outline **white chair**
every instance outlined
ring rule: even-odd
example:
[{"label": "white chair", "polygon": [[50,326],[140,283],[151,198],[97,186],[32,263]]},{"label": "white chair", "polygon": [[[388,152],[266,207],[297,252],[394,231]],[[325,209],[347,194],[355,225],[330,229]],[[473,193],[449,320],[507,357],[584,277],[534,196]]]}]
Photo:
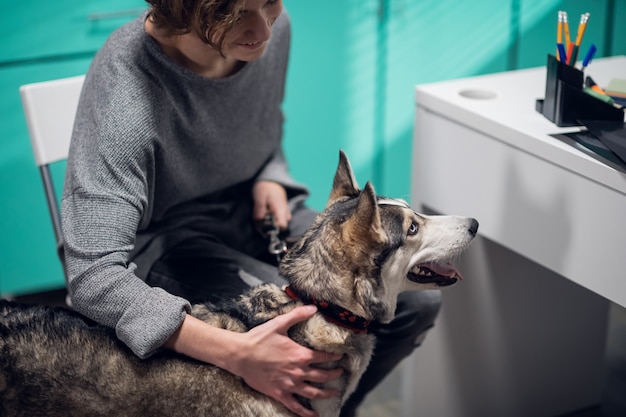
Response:
[{"label": "white chair", "polygon": [[58,256],[63,266],[66,284],[68,284],[63,251],[63,239],[61,229],[60,213],[55,190],[49,167],[51,163],[67,159],[74,120],[79,98],[84,79],[84,75],[67,78],[29,84],[20,87],[20,92],[23,105],[36,164],[39,167],[56,240]]}]

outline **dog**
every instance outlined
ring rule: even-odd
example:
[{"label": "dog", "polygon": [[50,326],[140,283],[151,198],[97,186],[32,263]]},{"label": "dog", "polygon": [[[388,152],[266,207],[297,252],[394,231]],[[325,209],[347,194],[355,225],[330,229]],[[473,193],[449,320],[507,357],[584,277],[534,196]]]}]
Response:
[{"label": "dog", "polygon": [[[355,388],[372,355],[375,337],[366,331],[372,323],[392,321],[398,295],[401,291],[448,287],[462,277],[450,262],[465,250],[477,233],[478,223],[475,219],[452,216],[428,216],[416,213],[402,200],[377,196],[371,183],[359,189],[346,155],[341,151],[328,203],[309,229],[291,248],[280,263],[279,272],[288,280],[287,288],[265,283],[224,305],[199,304],[192,307],[192,315],[211,324],[238,332],[243,332],[305,303],[316,303],[319,311],[308,320],[292,327],[288,335],[298,343],[316,350],[342,354],[342,359],[327,366],[344,368],[343,376],[327,385],[339,388],[340,395],[336,398],[306,402],[323,417],[337,417],[343,403]],[[121,415],[132,417],[184,415],[226,417],[257,416],[266,417],[295,416],[279,402],[248,387],[243,380],[219,368],[165,350],[142,361],[116,338],[112,330],[95,323],[73,311],[60,307],[26,306],[3,300],[0,304],[0,415],[7,417],[28,416],[87,416],[92,417]]]}]

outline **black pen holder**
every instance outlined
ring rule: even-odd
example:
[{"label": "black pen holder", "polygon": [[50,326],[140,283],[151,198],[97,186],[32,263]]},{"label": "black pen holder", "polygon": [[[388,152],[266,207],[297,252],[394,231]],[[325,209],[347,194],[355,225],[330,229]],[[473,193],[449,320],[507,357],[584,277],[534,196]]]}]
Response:
[{"label": "black pen holder", "polygon": [[557,60],[555,56],[548,54],[545,98],[536,100],[536,110],[559,127],[576,126],[582,125],[581,120],[609,120],[624,121],[624,111],[583,91],[584,79],[584,73],[574,67],[565,64]]}]

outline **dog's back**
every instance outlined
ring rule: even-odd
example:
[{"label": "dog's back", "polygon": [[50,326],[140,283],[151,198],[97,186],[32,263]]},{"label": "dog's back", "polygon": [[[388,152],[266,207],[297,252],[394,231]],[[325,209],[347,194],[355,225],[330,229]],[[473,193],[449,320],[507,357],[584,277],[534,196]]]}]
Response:
[{"label": "dog's back", "polygon": [[[34,416],[56,417],[87,416],[91,417],[120,415],[141,417],[182,415],[189,416],[205,416],[278,415],[292,416],[284,408],[250,389],[238,378],[216,367],[192,360],[164,350],[145,360],[141,360],[116,338],[112,329],[94,323],[80,315],[67,309],[42,306],[28,306],[0,300],[0,415],[5,417]],[[265,410],[260,415],[254,410]]]},{"label": "dog's back", "polygon": [[[111,331],[101,326],[94,326],[83,318],[64,309],[38,306],[28,306],[0,300],[0,409],[3,415],[43,415],[44,410],[59,416],[64,407],[71,414],[73,408],[81,409],[83,404],[79,390],[84,383],[84,375],[102,371],[96,368],[99,364],[94,354],[94,350],[107,352],[120,347],[111,336]],[[81,380],[82,384],[72,383],[70,390],[77,389],[68,407],[66,398],[57,397],[55,385],[64,383],[68,377],[74,380]],[[24,391],[32,393],[27,397],[23,396]],[[85,368],[92,365],[92,369]]]},{"label": "dog's back", "polygon": [[[116,338],[113,330],[97,324],[70,310],[43,306],[30,306],[0,300],[0,415],[6,417],[29,416],[63,417],[80,416],[99,417],[123,414],[128,417],[185,415],[192,416],[239,417],[243,415],[268,416],[294,416],[285,407],[251,389],[240,379],[216,367],[195,361],[165,350],[148,359],[141,360]],[[192,315],[214,325],[236,331],[244,331],[288,311],[303,303],[291,299],[283,290],[272,283],[254,288],[237,299],[220,305],[195,305]],[[340,363],[328,363],[328,367],[342,366],[347,373],[334,384],[345,392],[350,377],[364,368],[369,358],[373,344],[370,336],[359,336],[346,329],[329,325],[320,315],[295,326],[290,331],[290,336],[300,343],[315,349],[346,354]],[[340,398],[315,403],[318,411],[339,409]]]},{"label": "dog's back", "polygon": [[[29,416],[116,415],[126,404],[114,404],[106,399],[117,397],[116,392],[127,391],[131,394],[138,388],[126,386],[126,375],[140,370],[146,366],[127,352],[127,348],[118,341],[111,329],[98,325],[67,309],[42,306],[28,306],[0,300],[0,414],[4,416]],[[101,384],[108,380],[110,384]]]}]

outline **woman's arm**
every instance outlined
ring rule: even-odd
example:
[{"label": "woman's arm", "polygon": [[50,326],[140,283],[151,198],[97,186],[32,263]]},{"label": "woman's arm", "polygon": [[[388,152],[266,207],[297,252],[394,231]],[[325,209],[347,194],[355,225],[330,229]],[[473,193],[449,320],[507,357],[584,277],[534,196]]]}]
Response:
[{"label": "woman's arm", "polygon": [[296,343],[287,336],[287,330],[294,325],[311,317],[316,311],[315,306],[302,306],[252,329],[245,333],[239,333],[211,326],[189,315],[188,314],[180,327],[165,344],[166,347],[188,356],[217,366],[239,376],[252,388],[281,402],[290,410],[302,417],[316,417],[316,413],[304,407],[293,395],[297,394],[310,399],[321,399],[333,397],[339,394],[336,389],[324,389],[313,386],[309,382],[323,383],[337,379],[342,373],[342,369],[326,370],[311,367],[312,364],[339,360],[341,356],[311,350]]}]

